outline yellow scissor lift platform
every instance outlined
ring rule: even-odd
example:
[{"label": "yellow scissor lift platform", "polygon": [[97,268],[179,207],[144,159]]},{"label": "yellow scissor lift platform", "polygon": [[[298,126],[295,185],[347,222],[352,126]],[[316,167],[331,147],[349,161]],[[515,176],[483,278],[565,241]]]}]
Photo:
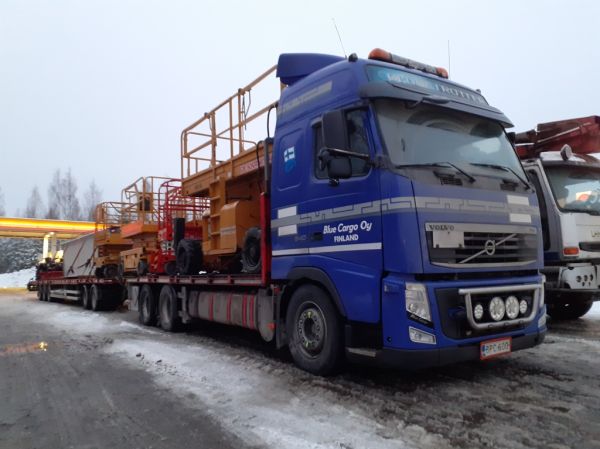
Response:
[{"label": "yellow scissor lift platform", "polygon": [[118,268],[120,261],[120,253],[131,248],[132,244],[131,240],[124,237],[121,232],[122,220],[122,212],[125,204],[120,202],[104,202],[96,205],[95,216],[94,259],[95,273],[97,277],[113,278],[118,276]]},{"label": "yellow scissor lift platform", "polygon": [[252,91],[257,88],[265,88],[264,84],[276,70],[275,65],[221,103],[185,129],[181,135],[181,157],[182,191],[184,195],[209,198],[210,209],[203,217],[202,265],[205,270],[236,270],[233,266],[237,255],[243,247],[246,234],[250,229],[260,227],[259,200],[264,187],[262,173],[265,161],[265,145],[246,138],[247,127],[260,121],[261,131],[266,129],[265,122],[270,111],[276,107],[276,102],[270,102],[250,116],[247,105]]}]

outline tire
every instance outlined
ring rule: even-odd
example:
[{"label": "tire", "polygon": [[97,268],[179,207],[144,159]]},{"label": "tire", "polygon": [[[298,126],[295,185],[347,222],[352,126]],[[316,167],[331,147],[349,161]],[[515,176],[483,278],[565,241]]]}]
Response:
[{"label": "tire", "polygon": [[337,311],[326,293],[319,287],[307,284],[300,287],[293,293],[286,313],[286,327],[290,352],[297,366],[304,370],[317,375],[325,376],[334,374],[339,367],[343,359],[343,345],[341,320]]},{"label": "tire", "polygon": [[98,286],[98,285],[93,284],[90,289],[90,296],[91,310],[96,311],[103,310],[104,300],[104,293],[103,289]]},{"label": "tire", "polygon": [[250,274],[257,274],[261,272],[262,265],[261,264],[261,230],[256,227],[248,229],[245,235],[241,256],[242,268],[242,272]]},{"label": "tire", "polygon": [[103,267],[103,277],[109,279],[111,279],[118,278],[119,274],[118,266],[114,264],[110,264]]},{"label": "tire", "polygon": [[176,252],[176,262],[177,270],[180,274],[187,275],[191,275],[198,274],[201,268],[202,262],[202,254],[199,240],[183,239],[178,244]]},{"label": "tire", "polygon": [[44,286],[42,285],[38,285],[37,296],[37,297],[39,301],[43,301],[44,300],[43,295],[43,290]]},{"label": "tire", "polygon": [[590,310],[593,305],[593,301],[584,301],[580,302],[571,303],[549,304],[547,306],[547,313],[555,320],[574,320],[579,318],[586,314]]},{"label": "tire", "polygon": [[51,290],[50,285],[46,285],[44,293],[44,301],[48,302],[52,302],[50,295],[51,294]]},{"label": "tire", "polygon": [[160,327],[164,330],[170,332],[175,332],[179,330],[181,326],[181,319],[179,315],[178,300],[176,292],[174,288],[166,284],[161,290],[159,298],[159,317]]},{"label": "tire", "polygon": [[91,310],[92,305],[91,304],[91,298],[90,293],[91,295],[90,288],[87,286],[83,286],[82,293],[82,304],[83,308],[87,310]]},{"label": "tire", "polygon": [[136,271],[138,276],[144,276],[148,273],[149,269],[147,261],[141,260],[138,263],[137,269]]},{"label": "tire", "polygon": [[139,322],[146,326],[154,326],[156,323],[157,315],[156,311],[157,307],[156,300],[154,293],[149,284],[143,285],[139,294],[138,306]]},{"label": "tire", "polygon": [[177,267],[175,261],[172,260],[172,261],[167,262],[164,266],[165,273],[170,276],[175,276],[177,273]]}]

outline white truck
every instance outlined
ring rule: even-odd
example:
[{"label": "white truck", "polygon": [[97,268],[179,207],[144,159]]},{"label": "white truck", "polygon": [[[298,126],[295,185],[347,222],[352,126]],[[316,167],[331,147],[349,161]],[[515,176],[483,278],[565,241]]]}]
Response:
[{"label": "white truck", "polygon": [[520,133],[515,136],[516,149],[529,178],[535,187],[539,203],[543,233],[544,267],[547,306],[549,315],[554,319],[576,319],[587,313],[595,300],[600,299],[599,283],[600,265],[600,117],[593,116],[539,124],[535,130]]}]

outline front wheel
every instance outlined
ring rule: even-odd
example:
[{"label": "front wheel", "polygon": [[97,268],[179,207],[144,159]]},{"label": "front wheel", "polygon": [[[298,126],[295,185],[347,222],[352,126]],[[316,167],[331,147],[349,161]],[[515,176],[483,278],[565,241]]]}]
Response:
[{"label": "front wheel", "polygon": [[590,310],[593,305],[593,301],[584,301],[580,302],[571,303],[549,304],[547,306],[547,313],[555,320],[572,320],[577,319],[585,315]]},{"label": "front wheel", "polygon": [[286,328],[288,336],[290,352],[296,364],[302,369],[314,374],[325,376],[335,373],[342,360],[342,349],[341,320],[338,313],[327,294],[319,287],[312,285],[305,285],[298,288],[291,297],[286,316]]}]

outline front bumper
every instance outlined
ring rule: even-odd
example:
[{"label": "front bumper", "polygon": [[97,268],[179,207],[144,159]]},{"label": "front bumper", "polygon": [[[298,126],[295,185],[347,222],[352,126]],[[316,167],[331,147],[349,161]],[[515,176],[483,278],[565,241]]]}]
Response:
[{"label": "front bumper", "polygon": [[[376,351],[373,356],[365,356],[354,353],[347,352],[346,354],[348,361],[359,363],[373,363],[384,366],[393,367],[404,370],[416,370],[475,360],[479,360],[480,356],[480,342],[458,346],[433,349],[415,350],[405,350],[384,348]],[[546,329],[542,331],[530,334],[518,336],[512,338],[512,352],[536,346],[543,342],[546,334]]]}]

